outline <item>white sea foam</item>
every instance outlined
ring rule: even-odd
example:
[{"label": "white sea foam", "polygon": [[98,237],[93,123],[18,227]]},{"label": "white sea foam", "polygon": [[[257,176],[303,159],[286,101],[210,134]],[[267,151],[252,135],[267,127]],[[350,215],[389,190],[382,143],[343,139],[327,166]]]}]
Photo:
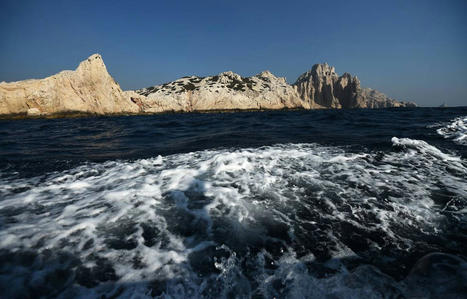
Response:
[{"label": "white sea foam", "polygon": [[407,138],[401,138],[393,137],[391,140],[394,145],[403,147],[409,149],[409,154],[420,153],[426,155],[431,155],[437,158],[444,160],[456,161],[460,161],[460,158],[447,154],[443,153],[442,151],[435,147],[430,145],[426,142],[421,140],[415,140]]},{"label": "white sea foam", "polygon": [[447,124],[441,124],[440,123],[441,127],[437,129],[437,133],[445,137],[446,138],[451,139],[455,142],[461,145],[467,145],[467,116],[461,116],[463,117],[458,117],[453,120]]},{"label": "white sea foam", "polygon": [[[5,265],[1,273],[0,288],[7,284],[22,285],[23,293],[16,294],[6,291],[6,295],[26,296],[30,292],[44,292],[64,298],[109,295],[128,297],[166,296],[175,298],[192,297],[247,297],[252,296],[301,298],[306,297],[378,297],[387,290],[400,295],[405,291],[395,280],[371,266],[360,266],[349,272],[340,260],[359,258],[352,238],[365,240],[368,252],[381,250],[386,241],[394,245],[394,250],[407,251],[418,241],[410,237],[442,234],[446,214],[466,207],[459,199],[467,199],[467,167],[461,159],[445,153],[423,141],[393,137],[394,147],[402,150],[387,153],[376,159],[373,153],[352,153],[340,148],[306,144],[290,144],[238,150],[211,150],[133,161],[112,161],[99,164],[87,164],[67,171],[51,173],[38,178],[10,179],[4,177],[0,182],[0,248],[19,262]],[[324,264],[326,275],[317,278],[309,264],[321,259],[320,254],[331,255]],[[452,200],[442,207],[431,195],[441,189],[448,191]],[[354,231],[359,231],[361,235],[350,236]],[[344,226],[353,227],[349,232]]]}]

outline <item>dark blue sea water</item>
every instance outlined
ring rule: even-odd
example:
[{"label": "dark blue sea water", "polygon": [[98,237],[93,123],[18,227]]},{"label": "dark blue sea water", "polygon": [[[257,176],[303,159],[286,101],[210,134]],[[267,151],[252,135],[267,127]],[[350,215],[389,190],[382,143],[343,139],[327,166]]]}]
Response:
[{"label": "dark blue sea water", "polygon": [[61,119],[0,120],[0,298],[78,297],[245,298],[439,298],[465,298],[467,292],[467,112],[465,108],[411,108],[367,110],[288,111],[73,118]]}]

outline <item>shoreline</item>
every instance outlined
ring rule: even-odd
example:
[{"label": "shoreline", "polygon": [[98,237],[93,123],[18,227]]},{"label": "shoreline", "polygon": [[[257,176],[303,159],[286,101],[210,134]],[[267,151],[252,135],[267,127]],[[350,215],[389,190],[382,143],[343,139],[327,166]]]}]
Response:
[{"label": "shoreline", "polygon": [[412,108],[439,108],[437,107],[398,107],[376,108],[336,108],[314,109],[307,109],[298,107],[296,108],[264,109],[224,109],[206,110],[184,111],[174,111],[152,112],[130,113],[132,112],[110,113],[97,113],[73,111],[39,115],[27,115],[27,113],[7,114],[0,115],[0,120],[17,120],[40,119],[68,119],[79,118],[102,117],[136,116],[168,115],[177,114],[210,114],[231,113],[254,112],[272,112],[276,111],[280,112],[285,111],[319,111],[328,110],[332,111],[343,110],[347,111],[350,110],[376,110]]},{"label": "shoreline", "polygon": [[363,110],[402,110],[419,108],[440,109],[466,108],[467,106],[439,107],[438,106],[428,107],[422,107],[419,106],[415,107],[397,107],[375,108],[329,108],[319,109],[291,108],[269,109],[224,109],[206,110],[184,111],[171,111],[169,110],[161,112],[147,112],[133,113],[129,112],[113,113],[98,113],[74,111],[63,112],[39,115],[27,115],[27,113],[7,114],[0,114],[0,121],[7,120],[17,120],[40,119],[65,119],[80,118],[103,117],[135,116],[169,115],[176,114],[205,114],[234,113],[251,112],[298,111],[321,111],[325,110],[336,111]]},{"label": "shoreline", "polygon": [[[37,119],[53,119],[76,118],[101,117],[135,116],[167,115],[176,114],[198,114],[221,113],[230,113],[253,112],[283,111],[309,111],[310,109],[298,108],[283,108],[279,109],[224,109],[206,110],[184,111],[171,111],[169,110],[161,112],[146,112],[134,113],[130,112],[112,113],[98,113],[86,112],[72,111],[38,115],[27,115],[27,113],[7,114],[0,115],[0,120],[14,120]],[[312,109],[313,110],[340,110],[338,109]]]}]

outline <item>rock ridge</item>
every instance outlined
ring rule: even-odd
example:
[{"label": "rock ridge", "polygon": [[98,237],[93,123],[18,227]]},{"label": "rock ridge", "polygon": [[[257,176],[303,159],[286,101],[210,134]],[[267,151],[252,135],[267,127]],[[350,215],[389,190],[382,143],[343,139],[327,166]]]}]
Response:
[{"label": "rock ridge", "polygon": [[145,111],[150,112],[173,111],[184,111],[235,110],[268,109],[299,108],[309,108],[306,102],[301,99],[295,88],[287,84],[285,78],[279,78],[267,71],[262,72],[252,77],[243,77],[238,74],[228,71],[213,76],[203,77],[193,76],[181,78],[171,82],[142,89],[136,91],[136,93],[146,97],[145,102],[148,107]]},{"label": "rock ridge", "polygon": [[416,107],[416,103],[398,101],[388,97],[382,93],[372,89],[361,87],[360,81],[357,76],[353,76],[347,72],[340,76],[335,72],[335,68],[330,66],[326,63],[322,64],[315,64],[311,69],[300,76],[293,85],[297,90],[303,100],[308,102],[311,107],[318,106],[325,108],[378,108],[401,107]]},{"label": "rock ridge", "polygon": [[101,55],[95,54],[82,61],[74,71],[64,71],[43,79],[33,79],[21,81],[0,83],[0,115],[10,115],[17,114],[29,116],[53,115],[73,112],[99,114],[129,113],[133,114],[144,113],[209,111],[238,110],[287,109],[360,108],[412,107],[416,104],[397,101],[375,90],[361,87],[359,79],[348,73],[339,76],[333,67],[326,63],[313,65],[311,69],[299,76],[295,83],[289,85],[285,78],[276,76],[267,70],[250,77],[244,77],[231,71],[223,72],[213,76],[202,77],[196,76],[187,76],[174,81],[133,91],[123,91],[108,72]]},{"label": "rock ridge", "polygon": [[0,114],[50,115],[51,114],[75,112],[99,114],[126,113],[136,113],[141,111],[139,106],[132,102],[127,92],[123,92],[120,87],[108,73],[102,58],[100,54],[95,54],[80,63],[74,71],[67,70],[43,79],[33,79],[8,83],[4,82],[0,83]]}]

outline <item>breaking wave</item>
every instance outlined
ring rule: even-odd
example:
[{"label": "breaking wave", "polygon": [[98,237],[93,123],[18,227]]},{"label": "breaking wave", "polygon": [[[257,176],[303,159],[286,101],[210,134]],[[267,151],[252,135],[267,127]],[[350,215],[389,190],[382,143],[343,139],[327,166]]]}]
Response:
[{"label": "breaking wave", "polygon": [[467,144],[467,116],[461,116],[463,117],[458,117],[451,121],[450,123],[441,125],[442,127],[437,129],[437,133],[445,137],[446,138],[451,139],[458,144],[466,146]]},{"label": "breaking wave", "polygon": [[458,255],[467,252],[467,165],[462,159],[443,152],[423,141],[393,137],[393,149],[387,152],[365,151],[356,153],[345,147],[330,147],[313,144],[289,144],[241,149],[208,150],[133,161],[111,161],[103,163],[88,163],[72,169],[29,178],[6,174],[0,175],[0,287],[5,297],[56,296],[63,298],[99,296],[116,297],[216,298],[245,297],[331,298],[427,297],[440,295],[464,296],[467,278],[467,263]]}]

